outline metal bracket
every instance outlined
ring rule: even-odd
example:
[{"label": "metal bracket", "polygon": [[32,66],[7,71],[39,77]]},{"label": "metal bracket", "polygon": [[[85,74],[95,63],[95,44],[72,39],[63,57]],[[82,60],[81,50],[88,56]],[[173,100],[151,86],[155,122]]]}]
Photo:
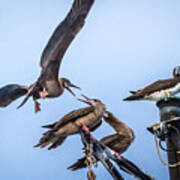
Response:
[{"label": "metal bracket", "polygon": [[147,130],[153,134],[156,134],[158,138],[162,141],[165,141],[167,137],[171,131],[172,130],[177,131],[175,132],[179,135],[177,136],[180,136],[180,131],[177,127],[176,129],[176,123],[179,122],[180,122],[180,117],[176,117],[174,118],[166,121],[162,121],[159,123],[157,123],[148,127],[147,126]]},{"label": "metal bracket", "polygon": [[[163,121],[161,122],[148,127],[147,126],[147,130],[151,132],[154,136],[156,144],[156,148],[157,150],[158,156],[161,162],[165,165],[169,167],[175,167],[180,165],[180,163],[173,163],[175,164],[166,163],[162,158],[160,154],[159,147],[164,151],[168,152],[176,150],[174,149],[176,148],[169,149],[165,149],[162,145],[162,141],[165,141],[168,137],[172,131],[172,130],[176,132],[180,139],[180,127],[179,129],[176,125],[177,122],[179,125],[180,121],[180,117],[176,117],[170,120]],[[159,145],[158,142],[158,137],[159,139]],[[177,153],[179,153],[178,151]]]}]

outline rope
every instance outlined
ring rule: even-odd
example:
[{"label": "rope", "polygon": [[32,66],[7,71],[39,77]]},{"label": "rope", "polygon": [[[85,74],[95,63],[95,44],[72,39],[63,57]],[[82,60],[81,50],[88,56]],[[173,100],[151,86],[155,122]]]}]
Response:
[{"label": "rope", "polygon": [[172,164],[171,163],[167,163],[162,159],[159,148],[158,144],[158,140],[157,136],[156,131],[154,131],[154,135],[156,146],[157,151],[158,155],[159,158],[163,165],[164,163],[165,166],[172,167],[170,168],[175,167],[176,167],[180,165],[180,162]]}]

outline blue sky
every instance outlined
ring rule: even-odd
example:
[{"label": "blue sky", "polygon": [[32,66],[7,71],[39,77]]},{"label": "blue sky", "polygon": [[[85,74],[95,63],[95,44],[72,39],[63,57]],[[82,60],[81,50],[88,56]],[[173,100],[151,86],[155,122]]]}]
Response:
[{"label": "blue sky", "polygon": [[[91,97],[99,98],[106,104],[107,108],[111,111],[121,120],[125,122],[134,129],[136,136],[135,141],[129,149],[124,155],[134,162],[146,172],[154,176],[157,180],[168,179],[168,170],[158,159],[153,138],[153,136],[146,131],[146,127],[159,121],[159,113],[154,103],[150,102],[123,102],[122,99],[129,95],[127,91],[139,89],[156,80],[168,78],[172,76],[172,69],[180,63],[180,0],[153,0],[149,1],[145,0],[116,0],[112,1],[108,0],[100,1],[96,0],[87,19],[85,26],[75,39],[65,55],[59,75],[67,77],[82,88],[83,93]],[[80,139],[78,135],[69,137],[63,145],[55,150],[49,151],[46,149],[36,149],[32,146],[36,144],[44,131],[40,126],[59,120],[62,116],[71,111],[85,106],[76,100],[69,93],[65,92],[64,95],[59,98],[51,100],[40,100],[42,111],[36,115],[34,113],[34,105],[31,99],[20,109],[16,111],[16,108],[22,100],[18,100],[6,108],[0,111],[1,116],[0,137],[1,146],[0,151],[0,179],[11,180],[30,180],[34,179],[53,180],[65,179],[84,180],[86,176],[86,170],[71,172],[65,169],[73,162],[82,155]],[[39,60],[44,47],[55,28],[65,16],[72,4],[72,0],[56,0],[50,1],[44,0],[34,1],[36,0],[26,1],[21,0],[11,1],[1,0],[0,21],[1,25],[0,36],[0,53],[1,57],[0,66],[0,84],[1,86],[11,83],[18,83],[28,85],[34,82],[40,73]],[[98,139],[114,132],[113,130],[104,123],[94,134]],[[109,180],[110,176],[101,165],[95,171],[97,176],[97,180]],[[122,173],[128,180],[133,178]],[[166,161],[166,155],[162,151],[162,156]]]}]

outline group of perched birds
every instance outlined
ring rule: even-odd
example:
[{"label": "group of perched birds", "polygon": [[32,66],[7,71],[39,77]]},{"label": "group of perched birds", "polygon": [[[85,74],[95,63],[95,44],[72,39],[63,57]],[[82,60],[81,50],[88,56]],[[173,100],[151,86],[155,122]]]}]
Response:
[{"label": "group of perched birds", "polygon": [[[59,78],[58,75],[61,62],[65,53],[72,41],[85,24],[85,20],[95,0],[74,0],[72,7],[63,21],[58,25],[47,44],[42,54],[40,62],[41,72],[36,82],[29,86],[14,84],[7,85],[1,88],[0,89],[0,107],[5,107],[7,106],[20,97],[25,96],[24,100],[22,102],[18,107],[19,108],[25,104],[30,97],[32,97],[35,104],[35,112],[40,111],[40,105],[37,99],[52,98],[59,97],[66,88],[74,97],[75,95],[71,88],[81,89],[69,80],[63,77]],[[86,125],[90,131],[93,131],[101,125],[103,120],[107,123],[114,129],[116,133],[103,138],[99,141],[114,151],[120,154],[126,151],[135,138],[133,130],[124,123],[119,120],[110,112],[109,112],[104,103],[97,99],[91,99],[84,95],[82,95],[84,99],[77,98],[78,100],[88,104],[88,107],[82,108],[71,112],[63,117],[58,121],[52,124],[43,126],[49,130],[43,134],[43,136],[35,146],[36,147],[42,147],[49,146],[48,150],[58,147],[66,140],[69,135],[79,134],[79,129],[82,125]],[[165,80],[160,80],[144,88],[137,91],[129,91],[132,95],[124,99],[125,101],[140,100],[152,100],[157,101],[163,98],[174,95],[180,91],[180,67],[175,67],[173,73],[173,78]],[[74,170],[86,167],[86,157],[82,157],[75,163],[68,168]]]}]

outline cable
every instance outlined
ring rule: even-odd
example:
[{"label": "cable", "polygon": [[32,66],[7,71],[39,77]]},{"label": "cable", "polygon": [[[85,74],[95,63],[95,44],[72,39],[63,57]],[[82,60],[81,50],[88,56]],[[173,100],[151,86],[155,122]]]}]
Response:
[{"label": "cable", "polygon": [[154,131],[154,135],[156,146],[157,151],[158,155],[159,158],[163,165],[164,164],[166,166],[171,167],[175,167],[180,166],[180,162],[172,164],[168,163],[167,163],[162,159],[159,148],[158,144],[158,140],[157,136],[156,131]]}]

